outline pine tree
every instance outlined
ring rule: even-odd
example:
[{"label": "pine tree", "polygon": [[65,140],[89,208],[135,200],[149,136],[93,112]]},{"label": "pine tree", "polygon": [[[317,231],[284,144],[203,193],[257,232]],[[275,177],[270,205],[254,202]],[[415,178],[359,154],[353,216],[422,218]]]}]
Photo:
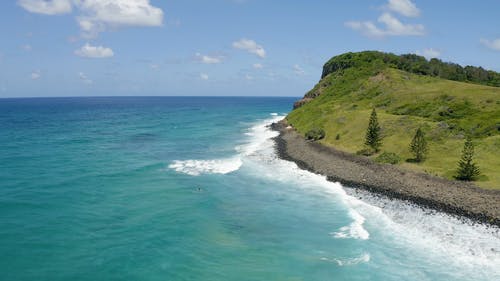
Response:
[{"label": "pine tree", "polygon": [[375,108],[372,111],[369,121],[369,124],[366,132],[365,143],[368,146],[375,150],[375,152],[378,152],[381,145],[381,129],[379,125]]},{"label": "pine tree", "polygon": [[473,161],[474,151],[474,147],[471,138],[467,136],[462,153],[461,159],[458,164],[457,176],[456,177],[457,179],[467,181],[471,181],[476,180],[480,173],[479,168]]},{"label": "pine tree", "polygon": [[415,158],[414,158],[416,162],[422,162],[425,158],[428,151],[427,144],[427,142],[425,138],[425,135],[421,129],[422,128],[418,128],[414,136],[410,145],[410,151],[414,154]]}]

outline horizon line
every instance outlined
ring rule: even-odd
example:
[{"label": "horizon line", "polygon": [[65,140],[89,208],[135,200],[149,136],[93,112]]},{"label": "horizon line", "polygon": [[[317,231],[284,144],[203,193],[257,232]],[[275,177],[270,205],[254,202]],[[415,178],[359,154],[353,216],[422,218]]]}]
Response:
[{"label": "horizon line", "polygon": [[223,95],[209,95],[205,96],[201,95],[185,95],[187,96],[179,95],[171,95],[173,96],[166,95],[162,96],[158,95],[145,96],[135,95],[130,95],[119,96],[121,95],[113,96],[100,96],[94,95],[96,96],[35,96],[13,97],[0,97],[0,100],[4,99],[32,99],[55,98],[136,98],[140,97],[147,98],[189,98],[292,98],[303,97],[301,96],[261,96],[243,95],[239,96]]}]

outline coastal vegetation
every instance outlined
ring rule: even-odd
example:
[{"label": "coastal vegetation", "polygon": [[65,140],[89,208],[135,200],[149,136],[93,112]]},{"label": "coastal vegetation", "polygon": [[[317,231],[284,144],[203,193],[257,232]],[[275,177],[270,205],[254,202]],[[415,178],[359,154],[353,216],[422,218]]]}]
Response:
[{"label": "coastal vegetation", "polygon": [[470,137],[467,137],[465,141],[464,146],[462,153],[462,156],[458,164],[457,174],[456,178],[460,180],[472,181],[477,179],[480,174],[479,168],[473,160],[474,152],[474,146]]},{"label": "coastal vegetation", "polygon": [[483,69],[482,67],[468,66],[463,67],[455,63],[444,62],[436,58],[428,60],[421,56],[413,54],[396,55],[389,53],[383,53],[375,51],[368,51],[357,53],[347,53],[333,58],[325,64],[323,69],[322,78],[326,77],[328,74],[340,71],[349,68],[363,66],[367,62],[369,63],[374,62],[379,63],[380,60],[384,65],[401,70],[412,73],[432,76],[450,80],[480,84],[500,87],[500,73]]},{"label": "coastal vegetation", "polygon": [[382,143],[381,141],[381,137],[380,133],[381,129],[379,125],[375,108],[374,108],[370,116],[368,127],[366,132],[365,141],[365,145],[366,145],[371,148],[374,152],[378,152]]},{"label": "coastal vegetation", "polygon": [[[470,136],[475,145],[474,159],[481,168],[481,174],[476,176],[476,184],[485,188],[500,189],[500,154],[500,92],[499,73],[475,67],[459,67],[455,64],[426,59],[415,55],[398,55],[369,51],[357,53],[349,53],[335,57],[325,64],[322,79],[303,98],[295,104],[295,108],[287,117],[288,123],[303,135],[311,129],[322,128],[325,134],[320,143],[348,152],[366,155],[377,161],[385,163],[398,163],[402,168],[425,172],[450,179],[457,179],[457,164],[460,160],[466,136]],[[367,142],[370,120],[374,110],[379,128],[379,145],[371,146]],[[487,74],[480,76],[485,79],[479,79],[474,75],[451,76],[452,68],[458,73],[465,71]],[[433,72],[417,71],[434,65]],[[411,159],[415,161],[396,161],[399,159]]]},{"label": "coastal vegetation", "polygon": [[413,138],[409,148],[411,153],[414,155],[414,159],[412,159],[416,162],[422,162],[425,158],[428,151],[427,144],[427,142],[425,138],[425,134],[423,132],[420,127],[419,127],[416,132],[414,137]]},{"label": "coastal vegetation", "polygon": [[376,163],[377,162],[382,163],[393,164],[397,164],[401,161],[401,157],[395,153],[389,152],[384,152],[375,158]]},{"label": "coastal vegetation", "polygon": [[323,139],[325,136],[325,131],[322,129],[317,128],[313,128],[306,132],[305,137],[309,140],[315,141]]}]

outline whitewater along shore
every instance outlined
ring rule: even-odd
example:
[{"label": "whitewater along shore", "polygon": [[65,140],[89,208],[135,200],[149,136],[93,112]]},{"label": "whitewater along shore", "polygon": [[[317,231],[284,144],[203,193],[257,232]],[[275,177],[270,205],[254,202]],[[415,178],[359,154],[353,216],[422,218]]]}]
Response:
[{"label": "whitewater along shore", "polygon": [[271,128],[279,132],[279,136],[275,138],[276,149],[279,157],[283,159],[295,162],[300,168],[326,176],[329,181],[338,182],[346,186],[362,189],[391,198],[406,200],[421,206],[440,211],[453,215],[463,216],[472,220],[493,225],[500,227],[500,191],[494,190],[485,190],[477,187],[471,183],[466,182],[452,181],[422,173],[409,171],[387,164],[376,163],[368,158],[347,153],[307,140],[286,124],[286,120],[271,124]]}]

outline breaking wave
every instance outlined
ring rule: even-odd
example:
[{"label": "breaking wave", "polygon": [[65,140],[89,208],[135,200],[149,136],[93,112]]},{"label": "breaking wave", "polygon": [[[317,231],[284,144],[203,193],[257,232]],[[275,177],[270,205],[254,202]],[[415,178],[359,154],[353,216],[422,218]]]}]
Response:
[{"label": "breaking wave", "polygon": [[238,157],[235,157],[226,159],[202,160],[176,160],[167,167],[181,173],[187,174],[193,176],[198,176],[202,174],[226,174],[238,170],[241,166],[243,164],[241,159]]},{"label": "breaking wave", "polygon": [[281,116],[275,115],[272,114],[273,117],[252,127],[246,134],[250,139],[246,144],[238,146],[235,149],[238,154],[230,158],[205,160],[196,159],[186,160],[175,160],[167,167],[174,170],[177,172],[187,174],[193,176],[198,176],[202,174],[227,174],[238,170],[243,164],[242,157],[251,155],[261,148],[262,144],[278,134],[268,129],[268,124],[279,121],[285,117]]},{"label": "breaking wave", "polygon": [[340,227],[339,231],[331,233],[335,238],[351,238],[365,240],[369,239],[369,234],[363,226],[366,219],[353,209],[350,209],[349,212],[350,216],[355,220],[348,226]]}]

